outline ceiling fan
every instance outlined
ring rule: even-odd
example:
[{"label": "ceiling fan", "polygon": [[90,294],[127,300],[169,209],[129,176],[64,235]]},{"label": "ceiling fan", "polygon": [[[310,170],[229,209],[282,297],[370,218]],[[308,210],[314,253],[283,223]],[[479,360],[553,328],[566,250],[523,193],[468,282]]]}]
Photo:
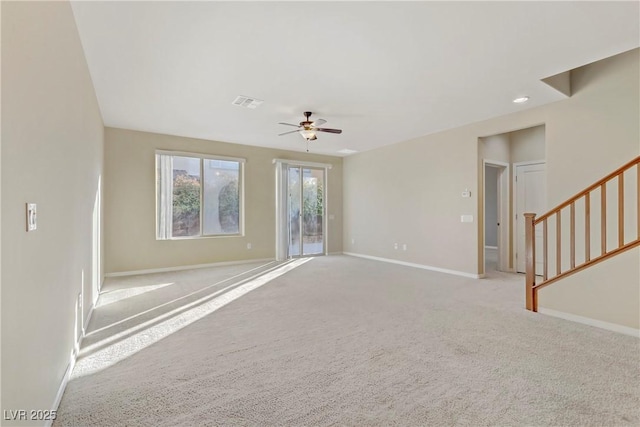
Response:
[{"label": "ceiling fan", "polygon": [[317,127],[327,122],[323,119],[319,119],[312,121],[309,119],[313,112],[304,112],[305,120],[298,125],[287,123],[280,122],[279,124],[284,125],[291,126],[299,128],[298,129],[282,133],[278,135],[280,136],[285,135],[297,132],[307,141],[312,141],[317,139],[316,132],[324,132],[336,134],[341,134],[343,130],[339,129],[334,129]]}]

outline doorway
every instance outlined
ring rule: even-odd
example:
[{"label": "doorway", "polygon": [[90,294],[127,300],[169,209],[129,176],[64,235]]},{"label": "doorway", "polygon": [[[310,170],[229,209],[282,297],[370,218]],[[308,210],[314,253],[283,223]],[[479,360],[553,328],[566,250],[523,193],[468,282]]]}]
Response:
[{"label": "doorway", "polygon": [[509,238],[509,207],[510,203],[509,190],[509,163],[490,160],[484,160],[484,167],[484,272],[497,271],[509,271],[509,255],[510,251]]},{"label": "doorway", "polygon": [[328,238],[328,225],[326,212],[328,208],[328,171],[332,168],[332,164],[298,161],[283,159],[274,159],[273,162],[276,166],[276,260],[281,261],[294,257],[326,255],[329,247]]},{"label": "doorway", "polygon": [[320,255],[325,253],[324,223],[325,211],[324,193],[325,194],[325,169],[296,166],[287,166],[287,179],[287,236],[287,257],[294,257]]}]

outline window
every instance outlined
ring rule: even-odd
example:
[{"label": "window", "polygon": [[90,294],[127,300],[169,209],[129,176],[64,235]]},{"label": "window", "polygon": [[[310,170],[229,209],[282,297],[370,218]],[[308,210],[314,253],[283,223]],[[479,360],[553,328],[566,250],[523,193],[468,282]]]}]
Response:
[{"label": "window", "polygon": [[244,159],[227,158],[183,153],[163,152],[157,151],[156,156],[157,184],[157,239],[166,239],[211,236],[238,235],[242,233],[242,180]]}]

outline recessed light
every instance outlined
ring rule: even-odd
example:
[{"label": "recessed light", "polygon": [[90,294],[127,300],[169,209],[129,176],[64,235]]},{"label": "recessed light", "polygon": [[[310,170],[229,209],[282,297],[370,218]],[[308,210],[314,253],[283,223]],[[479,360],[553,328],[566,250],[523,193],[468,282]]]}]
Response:
[{"label": "recessed light", "polygon": [[519,97],[513,100],[514,103],[518,103],[519,104],[527,102],[529,99],[529,97],[527,96],[522,96],[524,97]]},{"label": "recessed light", "polygon": [[342,149],[338,151],[338,153],[347,154],[352,154],[357,152],[357,150],[347,149]]}]

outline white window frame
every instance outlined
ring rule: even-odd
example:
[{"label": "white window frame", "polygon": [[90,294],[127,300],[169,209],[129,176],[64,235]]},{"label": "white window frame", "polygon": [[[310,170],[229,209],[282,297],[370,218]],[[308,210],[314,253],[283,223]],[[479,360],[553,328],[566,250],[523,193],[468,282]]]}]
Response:
[{"label": "white window frame", "polygon": [[[182,240],[235,237],[244,237],[245,212],[244,191],[244,172],[246,159],[242,158],[232,157],[190,152],[165,150],[155,150],[155,175],[156,195],[155,199],[156,225],[156,240]],[[169,156],[170,162],[167,170],[171,171],[171,183],[169,195],[172,196],[173,192],[173,157],[186,157],[199,159],[200,163],[200,178],[202,183],[200,194],[200,234],[195,236],[180,236],[174,237],[172,228],[173,222],[172,202],[168,204],[168,218],[165,211],[165,219],[168,223],[165,228],[165,235],[161,237],[161,228],[159,223],[162,216],[160,198],[160,190],[158,186],[160,169],[158,163],[160,156]],[[204,196],[204,160],[210,160],[231,161],[239,163],[238,184],[239,218],[238,233],[226,234],[203,234]]]}]

